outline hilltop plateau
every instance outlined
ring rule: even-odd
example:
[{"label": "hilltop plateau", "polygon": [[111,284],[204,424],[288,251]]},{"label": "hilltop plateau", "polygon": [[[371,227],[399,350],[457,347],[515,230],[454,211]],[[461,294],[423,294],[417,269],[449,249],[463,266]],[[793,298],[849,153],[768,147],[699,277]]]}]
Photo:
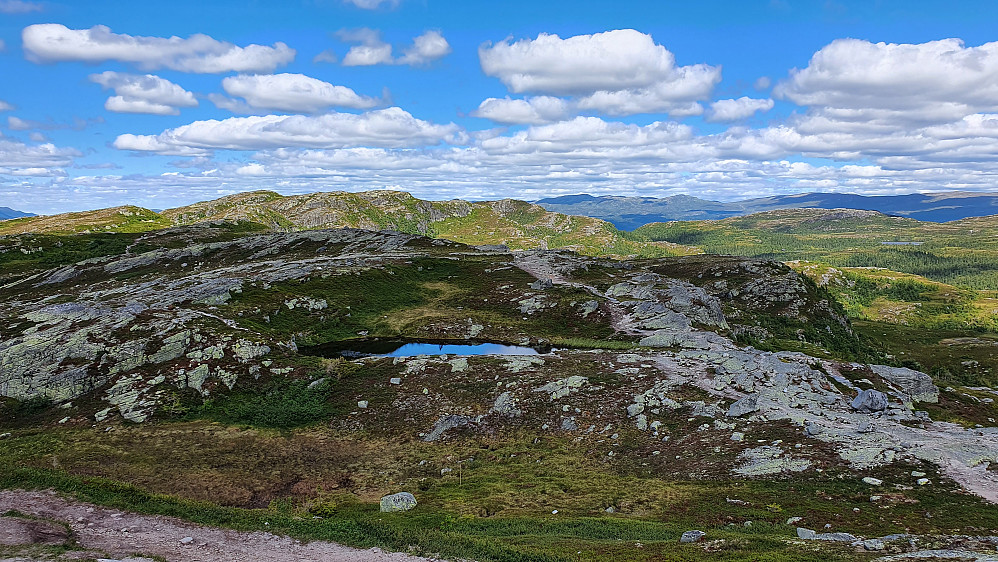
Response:
[{"label": "hilltop plateau", "polygon": [[[258,193],[234,206],[231,198],[151,215],[133,208],[98,213],[76,223],[19,218],[14,229],[62,228],[79,234],[10,234],[2,238],[4,275],[0,304],[0,387],[4,444],[0,451],[3,487],[53,487],[89,501],[231,527],[480,560],[678,559],[705,555],[805,560],[851,559],[932,548],[993,549],[989,536],[998,534],[998,479],[989,467],[998,462],[998,418],[992,390],[970,383],[938,386],[926,373],[899,365],[857,334],[830,281],[820,284],[777,261],[730,256],[694,255],[617,260],[562,250],[513,250],[501,245],[470,245],[416,233],[464,232],[474,240],[483,216],[527,240],[559,240],[552,231],[605,226],[506,202],[429,204],[381,192],[373,196],[415,205],[373,217],[352,207],[307,213],[311,198],[281,198]],[[493,342],[533,347],[537,354],[379,356],[347,353],[389,341],[437,344]],[[420,504],[410,513],[380,514],[378,498],[399,491],[412,492]],[[326,221],[354,221],[387,230],[319,229]],[[697,528],[707,532],[704,541],[679,544],[680,534]]]}]

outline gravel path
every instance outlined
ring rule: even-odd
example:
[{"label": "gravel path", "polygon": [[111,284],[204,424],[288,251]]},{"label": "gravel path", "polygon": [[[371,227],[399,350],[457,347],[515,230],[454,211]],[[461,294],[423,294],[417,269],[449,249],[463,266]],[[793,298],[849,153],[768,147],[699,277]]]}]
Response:
[{"label": "gravel path", "polygon": [[[8,490],[0,492],[0,513],[15,510],[31,516],[68,524],[78,544],[87,550],[98,551],[119,559],[137,556],[157,556],[172,562],[242,562],[251,560],[261,562],[414,562],[436,560],[399,553],[388,553],[375,548],[366,550],[352,548],[333,543],[318,541],[307,543],[265,532],[240,532],[196,525],[176,518],[130,513],[63,498],[53,492]],[[38,533],[26,528],[26,519],[0,516],[0,542],[29,542],[33,534],[37,540]]]}]

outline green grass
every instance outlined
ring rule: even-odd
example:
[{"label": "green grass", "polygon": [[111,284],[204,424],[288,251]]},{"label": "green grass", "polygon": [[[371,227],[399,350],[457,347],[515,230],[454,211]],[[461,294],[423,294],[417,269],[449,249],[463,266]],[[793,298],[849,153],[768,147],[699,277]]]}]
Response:
[{"label": "green grass", "polygon": [[[687,521],[637,520],[614,516],[595,517],[556,515],[485,518],[458,514],[422,504],[412,512],[401,514],[381,514],[375,502],[362,502],[342,495],[327,497],[322,519],[313,519],[312,512],[287,502],[273,502],[269,508],[255,509],[228,507],[152,493],[136,487],[101,478],[81,478],[50,469],[5,466],[0,472],[0,488],[54,489],[85,501],[124,510],[177,517],[201,524],[244,531],[268,531],[305,540],[328,540],[362,548],[375,547],[483,561],[543,561],[616,559],[621,560],[741,560],[747,557],[758,560],[822,560],[851,559],[848,551],[832,548],[816,552],[784,542],[794,531],[785,525],[756,521],[751,528],[736,526],[706,527],[710,539],[722,541],[709,556],[697,545],[678,545],[678,536],[685,530]],[[772,514],[769,510],[748,510],[746,516]]]},{"label": "green grass", "polygon": [[[84,500],[120,509],[178,517],[198,523],[247,531],[265,530],[306,540],[329,540],[363,548],[370,546],[485,561],[558,560],[820,560],[855,559],[856,553],[845,547],[794,544],[794,527],[783,524],[788,516],[805,516],[805,526],[819,528],[828,521],[835,529],[873,537],[894,532],[991,534],[998,526],[998,508],[957,492],[953,486],[935,478],[936,486],[900,492],[886,490],[888,509],[869,502],[870,487],[854,477],[842,479],[833,474],[812,479],[767,481],[677,480],[637,474],[640,465],[606,463],[585,454],[585,448],[558,438],[524,436],[434,444],[384,441],[374,436],[337,434],[320,431],[267,433],[188,424],[154,424],[104,433],[92,430],[18,434],[0,454],[0,488],[51,488]],[[189,475],[208,481],[233,478],[205,473],[205,465],[241,475],[241,486],[254,490],[275,471],[315,470],[340,473],[347,465],[354,482],[298,494],[276,493],[257,508],[230,506],[180,496]],[[155,491],[80,471],[97,454],[105,471],[130,480],[129,471],[155,469]],[[381,514],[377,506],[377,495],[402,489],[413,491],[421,504],[406,514]],[[716,551],[708,554],[698,545],[678,545],[679,534],[694,527],[707,531]],[[912,467],[898,466],[893,477],[898,482]],[[455,470],[441,477],[439,466],[452,466]],[[63,469],[50,468],[54,453]],[[606,506],[615,506],[617,514],[602,513]],[[431,460],[424,469],[416,459]],[[729,497],[746,503],[732,504]]]},{"label": "green grass", "polygon": [[[708,253],[738,255],[786,261],[801,260],[826,263],[838,267],[876,267],[923,276],[929,279],[970,289],[998,290],[998,225],[989,217],[944,223],[933,223],[880,215],[860,217],[822,219],[827,215],[835,216],[835,211],[785,210],[714,221],[696,221],[655,223],[636,229],[635,234],[653,240],[694,246]],[[881,242],[919,242],[918,246],[888,246]]]}]

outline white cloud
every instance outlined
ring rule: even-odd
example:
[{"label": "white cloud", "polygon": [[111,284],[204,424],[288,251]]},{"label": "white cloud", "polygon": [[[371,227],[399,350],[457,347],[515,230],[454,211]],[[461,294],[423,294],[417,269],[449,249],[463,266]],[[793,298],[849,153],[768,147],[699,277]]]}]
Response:
[{"label": "white cloud", "polygon": [[198,155],[214,149],[253,150],[284,147],[304,147],[327,148],[358,146],[395,147],[428,146],[454,140],[461,132],[455,124],[438,125],[416,118],[400,108],[394,107],[359,114],[331,113],[315,116],[291,115],[272,115],[228,118],[223,120],[198,121],[155,135],[120,135],[113,144],[118,149],[177,155]]},{"label": "white cloud", "polygon": [[45,10],[41,3],[22,0],[0,0],[0,13],[7,14],[22,14],[34,12],[39,12]]},{"label": "white cloud", "polygon": [[78,150],[67,148],[60,148],[50,143],[35,145],[28,145],[13,139],[0,137],[0,168],[6,168],[10,174],[12,170],[36,170],[40,169],[57,170],[72,164],[74,159],[83,155]]},{"label": "white cloud", "polygon": [[5,101],[1,100],[0,101],[0,111],[9,111],[15,109],[15,106]]},{"label": "white cloud", "polygon": [[334,63],[338,62],[338,58],[334,51],[326,49],[317,54],[312,60],[313,63]]},{"label": "white cloud", "polygon": [[108,71],[97,74],[90,74],[89,79],[93,82],[99,84],[105,89],[113,89],[116,95],[109,98],[104,105],[108,111],[127,113],[142,113],[164,115],[178,115],[180,107],[197,107],[198,103],[193,94],[173,82],[154,75],[138,75]]},{"label": "white cloud", "polygon": [[606,113],[610,115],[621,116],[645,113],[666,113],[679,118],[703,114],[703,108],[700,103],[693,101],[673,101],[666,99],[669,94],[668,89],[652,88],[638,90],[600,91],[579,100],[577,106],[581,109]]},{"label": "white cloud", "polygon": [[134,64],[144,69],[168,68],[177,71],[197,73],[250,72],[269,72],[292,61],[296,51],[280,41],[271,46],[253,44],[243,47],[216,40],[206,35],[196,34],[186,39],[174,36],[169,38],[136,36],[113,33],[108,27],[100,25],[88,29],[74,30],[59,24],[37,24],[23,28],[22,39],[27,58],[35,62],[75,61],[93,63],[111,60]]},{"label": "white cloud", "polygon": [[726,99],[716,101],[711,104],[709,113],[706,120],[710,122],[726,122],[735,121],[749,117],[758,112],[766,112],[773,108],[775,102],[771,99],[757,99],[746,97],[742,97],[737,99]]},{"label": "white cloud", "polygon": [[393,54],[393,47],[382,39],[380,31],[368,28],[337,31],[337,37],[344,42],[357,43],[349,49],[342,62],[343,66],[369,66],[383,64],[395,64],[415,66],[422,66],[452,53],[451,46],[439,31],[428,31],[414,38],[412,45],[403,50],[402,56],[395,58]]},{"label": "white cloud", "polygon": [[766,90],[770,88],[772,84],[772,80],[767,76],[763,76],[754,81],[753,87],[758,91],[762,91]]},{"label": "white cloud", "polygon": [[440,32],[431,30],[424,33],[414,38],[413,45],[403,51],[403,56],[398,59],[397,63],[416,66],[425,64],[441,58],[451,53],[452,49],[447,41]]},{"label": "white cloud", "polygon": [[223,89],[231,96],[244,98],[247,104],[252,108],[304,113],[314,113],[333,107],[344,107],[358,109],[372,108],[380,103],[378,99],[360,95],[350,88],[331,84],[302,74],[277,74],[275,75],[243,75],[228,77],[222,81]]},{"label": "white cloud", "polygon": [[571,109],[568,103],[560,98],[548,96],[537,96],[524,99],[511,99],[507,97],[503,99],[491,98],[485,99],[471,115],[477,117],[486,118],[501,124],[537,124],[548,123],[568,118]]},{"label": "white cloud", "polygon": [[624,29],[563,39],[556,35],[542,33],[535,39],[507,40],[494,44],[484,44],[479,49],[479,60],[485,74],[499,78],[511,92],[579,96],[579,108],[621,115],[640,113],[669,112],[681,116],[699,114],[703,110],[696,101],[707,99],[721,76],[721,68],[704,64],[677,67],[674,55],[663,46],[655,44],[651,36],[631,29]]},{"label": "white cloud", "polygon": [[985,44],[977,47],[965,47],[960,39],[948,39],[918,44],[902,44],[874,43],[853,39],[839,39],[819,50],[804,69],[793,69],[788,79],[777,85],[774,94],[797,104],[813,108],[839,120],[870,121],[891,121],[900,126],[906,126],[958,120],[967,115],[984,111],[998,111],[998,42]]},{"label": "white cloud", "polygon": [[392,49],[391,45],[383,41],[379,31],[367,28],[362,28],[351,30],[343,30],[337,33],[338,37],[345,42],[360,43],[352,46],[344,57],[342,64],[346,66],[368,66],[380,64],[389,64],[393,62]]},{"label": "white cloud", "polygon": [[6,44],[4,40],[0,39],[0,52],[4,52],[6,49]]},{"label": "white cloud", "polygon": [[359,8],[369,10],[375,10],[380,8],[383,6],[388,9],[394,9],[400,4],[401,0],[344,0],[344,3],[353,5]]},{"label": "white cloud", "polygon": [[14,116],[8,116],[8,129],[18,131],[31,130],[29,129],[40,127],[42,124],[38,122],[25,120]]}]

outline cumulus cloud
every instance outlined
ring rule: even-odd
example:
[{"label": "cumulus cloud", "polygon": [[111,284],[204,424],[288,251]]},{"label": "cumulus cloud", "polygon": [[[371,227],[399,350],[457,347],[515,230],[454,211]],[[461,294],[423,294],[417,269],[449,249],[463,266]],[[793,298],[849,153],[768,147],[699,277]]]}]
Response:
[{"label": "cumulus cloud", "polygon": [[0,101],[0,111],[9,111],[15,109],[15,106],[5,101],[1,100]]},{"label": "cumulus cloud", "polygon": [[773,108],[775,102],[771,99],[757,99],[746,97],[742,97],[737,99],[729,99],[719,100],[712,103],[706,120],[710,122],[727,122],[740,120],[751,116],[757,112],[766,112]]},{"label": "cumulus cloud", "polygon": [[81,152],[75,149],[67,148],[60,148],[50,143],[34,145],[29,145],[13,139],[0,137],[0,169],[6,169],[8,174],[18,170],[31,170],[33,175],[37,175],[37,170],[61,171],[61,169],[72,164],[75,158],[82,156]]},{"label": "cumulus cloud", "polygon": [[113,60],[133,64],[148,70],[163,68],[192,73],[269,72],[294,60],[295,51],[282,42],[269,46],[253,44],[241,47],[200,34],[195,34],[186,39],[174,36],[170,38],[138,36],[114,33],[106,26],[99,25],[88,29],[71,29],[59,24],[37,24],[23,28],[22,39],[27,58],[35,62],[73,61],[95,63]]},{"label": "cumulus cloud", "polygon": [[439,31],[432,30],[424,33],[414,38],[413,45],[405,49],[402,56],[398,59],[397,63],[416,66],[425,64],[441,58],[451,53],[452,49],[450,45]]},{"label": "cumulus cloud", "polygon": [[541,33],[536,39],[507,40],[494,44],[484,44],[479,49],[479,60],[486,75],[497,77],[512,93],[529,93],[578,96],[580,108],[620,115],[659,112],[674,112],[678,115],[698,114],[703,110],[696,101],[707,99],[721,77],[721,68],[704,64],[677,67],[674,55],[663,46],[655,44],[651,36],[631,29],[624,29],[563,39],[557,35]]},{"label": "cumulus cloud", "polygon": [[138,75],[108,71],[102,73],[89,75],[89,80],[100,85],[106,90],[111,89],[117,94],[106,100],[105,107],[108,111],[128,113],[142,113],[164,115],[178,115],[180,107],[197,107],[198,103],[193,94],[173,82],[154,75]]},{"label": "cumulus cloud", "polygon": [[222,120],[197,121],[156,135],[119,135],[113,144],[118,149],[174,155],[199,155],[215,149],[248,150],[285,147],[311,147],[320,148],[362,146],[387,147],[405,147],[434,145],[452,140],[461,132],[455,124],[439,125],[416,118],[398,106],[359,114],[331,113],[315,116],[291,115],[273,115],[229,118]]},{"label": "cumulus cloud", "polygon": [[834,41],[814,54],[807,67],[791,71],[789,78],[777,85],[773,94],[803,106],[814,108],[837,120],[868,121],[891,120],[905,126],[956,120],[973,113],[998,111],[998,42],[987,43],[977,47],[966,47],[960,39],[948,39],[918,44],[873,43],[855,39],[840,39]]},{"label": "cumulus cloud", "polygon": [[378,99],[360,95],[350,88],[331,84],[302,74],[286,74],[271,75],[243,75],[224,78],[222,83],[223,89],[231,96],[244,98],[249,106],[253,108],[303,113],[314,113],[333,107],[344,107],[356,109],[365,109],[373,107],[381,103]]},{"label": "cumulus cloud", "polygon": [[344,57],[342,64],[346,66],[369,66],[381,64],[394,64],[416,66],[424,65],[441,58],[451,53],[452,48],[440,32],[434,30],[428,31],[414,38],[413,44],[403,50],[402,56],[395,58],[393,54],[393,47],[382,39],[380,31],[368,28],[351,29],[337,32],[337,37],[343,41],[356,44],[352,46]]},{"label": "cumulus cloud", "polygon": [[360,43],[352,46],[344,57],[342,64],[346,66],[368,66],[382,64],[388,64],[393,63],[392,46],[382,40],[380,32],[369,28],[362,28],[351,30],[341,30],[336,36],[343,41],[351,43]]},{"label": "cumulus cloud", "polygon": [[41,3],[22,0],[0,0],[0,13],[7,14],[22,14],[43,11],[44,8]]},{"label": "cumulus cloud", "polygon": [[503,99],[489,98],[483,101],[476,110],[472,112],[472,116],[485,118],[504,124],[539,124],[562,120],[569,116],[571,109],[568,103],[564,99],[548,96],[537,96],[524,99],[511,99],[507,97]]}]

